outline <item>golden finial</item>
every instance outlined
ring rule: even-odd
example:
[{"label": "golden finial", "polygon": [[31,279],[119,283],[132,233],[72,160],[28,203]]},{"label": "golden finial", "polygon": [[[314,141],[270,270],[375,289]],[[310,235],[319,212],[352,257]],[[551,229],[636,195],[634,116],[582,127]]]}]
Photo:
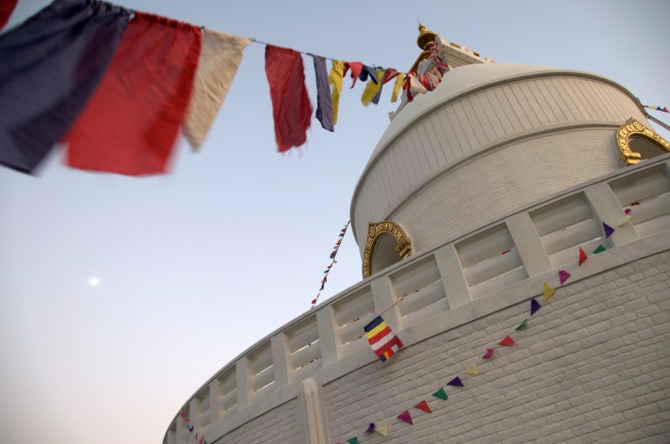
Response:
[{"label": "golden finial", "polygon": [[426,26],[420,23],[418,28],[419,32],[419,35],[417,39],[417,44],[421,50],[428,50],[427,45],[432,42],[434,42],[436,37],[436,33],[426,28]]}]

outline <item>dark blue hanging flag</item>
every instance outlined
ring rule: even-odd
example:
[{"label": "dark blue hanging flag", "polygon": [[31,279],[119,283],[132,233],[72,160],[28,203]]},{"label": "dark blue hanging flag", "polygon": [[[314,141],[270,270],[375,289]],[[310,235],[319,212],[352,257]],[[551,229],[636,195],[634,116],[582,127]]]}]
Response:
[{"label": "dark blue hanging flag", "polygon": [[325,58],[320,56],[312,55],[316,77],[317,89],[317,103],[316,118],[320,121],[323,128],[332,132],[334,131],[334,122],[331,95]]},{"label": "dark blue hanging flag", "polygon": [[56,0],[21,25],[0,37],[0,144],[0,163],[22,172],[31,173],[65,134],[72,123],[86,104],[107,69],[122,34],[126,28],[131,12],[106,3],[81,0]]}]

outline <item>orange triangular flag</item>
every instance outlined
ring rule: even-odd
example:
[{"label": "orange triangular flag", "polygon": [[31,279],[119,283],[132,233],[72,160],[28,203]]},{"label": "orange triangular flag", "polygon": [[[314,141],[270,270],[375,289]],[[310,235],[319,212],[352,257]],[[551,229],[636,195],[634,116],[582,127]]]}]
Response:
[{"label": "orange triangular flag", "polygon": [[414,407],[427,413],[432,413],[432,411],[425,400],[423,400],[416,405]]},{"label": "orange triangular flag", "polygon": [[581,246],[579,249],[579,260],[578,265],[581,266],[587,259],[588,258]]}]

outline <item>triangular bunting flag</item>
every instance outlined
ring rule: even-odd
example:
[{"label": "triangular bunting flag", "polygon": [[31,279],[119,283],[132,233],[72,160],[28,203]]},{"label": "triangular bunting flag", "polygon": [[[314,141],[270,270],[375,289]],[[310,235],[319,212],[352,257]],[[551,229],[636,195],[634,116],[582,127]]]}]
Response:
[{"label": "triangular bunting flag", "polygon": [[[555,294],[555,290],[546,282],[544,282],[544,301],[546,302]],[[561,284],[563,283],[562,281]]]},{"label": "triangular bunting flag", "polygon": [[486,351],[482,357],[482,358],[487,359],[488,359],[492,358],[494,351],[494,349],[492,348],[487,348]]},{"label": "triangular bunting flag", "polygon": [[414,407],[427,413],[432,413],[432,411],[425,400],[422,400],[422,401],[415,405]]},{"label": "triangular bunting flag", "polygon": [[541,307],[541,305],[534,299],[532,299],[531,302],[531,307],[530,314],[531,316],[538,311]]},{"label": "triangular bunting flag", "polygon": [[501,340],[498,344],[498,345],[512,347],[515,343],[514,339],[509,336],[507,336]]},{"label": "triangular bunting flag", "polygon": [[588,258],[582,247],[579,247],[579,258],[578,265],[581,266],[587,259]]},{"label": "triangular bunting flag", "polygon": [[356,437],[354,437],[347,440],[347,443],[352,444],[359,444],[358,438]]},{"label": "triangular bunting flag", "polygon": [[454,378],[449,382],[448,381],[447,385],[459,387],[463,387],[464,385],[461,380],[458,376]]},{"label": "triangular bunting flag", "polygon": [[397,418],[409,424],[413,424],[413,421],[411,417],[410,412],[406,410],[397,416]]},{"label": "triangular bunting flag", "polygon": [[559,273],[559,277],[560,285],[563,285],[571,276],[571,274],[564,270],[560,270]]},{"label": "triangular bunting flag", "polygon": [[615,230],[611,227],[610,226],[603,222],[603,227],[606,239],[607,237],[608,239]]},{"label": "triangular bunting flag", "polygon": [[438,399],[447,400],[448,398],[448,396],[444,388],[440,388],[439,390],[432,394],[432,396],[438,398]]},{"label": "triangular bunting flag", "polygon": [[464,373],[471,375],[476,376],[480,375],[480,371],[477,365],[475,364],[473,364],[465,370],[464,369]]},{"label": "triangular bunting flag", "polygon": [[528,321],[529,320],[525,319],[515,328],[515,331],[520,331],[526,329],[528,326]]},{"label": "triangular bunting flag", "polygon": [[593,252],[594,254],[598,254],[607,250],[606,249],[601,243]]},{"label": "triangular bunting flag", "polygon": [[384,424],[378,424],[380,425],[376,425],[375,431],[380,434],[384,436],[388,436],[389,434],[387,426]]},{"label": "triangular bunting flag", "polygon": [[368,427],[364,433],[364,434],[368,434],[372,433],[375,429],[375,425],[374,423],[370,423]]}]

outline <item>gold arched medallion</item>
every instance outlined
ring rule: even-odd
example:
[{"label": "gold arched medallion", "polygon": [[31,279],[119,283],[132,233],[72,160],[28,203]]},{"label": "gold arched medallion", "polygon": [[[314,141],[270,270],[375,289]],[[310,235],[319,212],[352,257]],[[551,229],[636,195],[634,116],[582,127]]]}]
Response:
[{"label": "gold arched medallion", "polygon": [[370,222],[369,224],[363,260],[363,274],[364,278],[369,277],[373,272],[373,263],[387,263],[389,260],[381,261],[373,256],[386,253],[376,251],[375,247],[380,239],[385,236],[390,235],[395,239],[395,245],[394,249],[398,256],[394,262],[398,260],[405,259],[412,255],[412,251],[411,240],[400,226],[394,222],[386,220],[381,222],[375,223]]},{"label": "gold arched medallion", "polygon": [[631,142],[636,136],[645,139],[660,153],[666,152],[670,152],[670,144],[654,131],[648,128],[643,125],[632,116],[629,121],[619,127],[616,134],[616,140],[621,159],[626,165],[633,165],[644,159],[650,157],[637,151],[631,147]]}]

